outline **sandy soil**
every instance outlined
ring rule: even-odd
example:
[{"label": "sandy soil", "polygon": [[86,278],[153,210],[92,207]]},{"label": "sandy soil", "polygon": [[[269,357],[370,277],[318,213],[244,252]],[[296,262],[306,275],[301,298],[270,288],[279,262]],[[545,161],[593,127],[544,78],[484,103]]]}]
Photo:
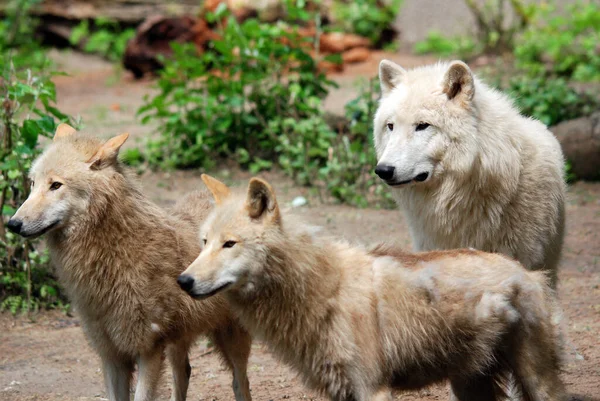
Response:
[{"label": "sandy soil", "polygon": [[[54,401],[100,400],[105,398],[99,360],[85,340],[75,310],[75,317],[69,317],[59,312],[45,312],[29,317],[13,317],[7,314],[0,314],[0,400],[50,400]],[[578,183],[569,189],[567,234],[560,274],[559,294],[564,313],[564,328],[568,336],[567,359],[563,376],[573,400],[600,401],[600,184]],[[152,92],[150,81],[134,82],[127,75],[115,76],[111,66],[95,58],[73,54],[61,53],[54,56],[72,76],[56,78],[60,108],[69,113],[81,115],[89,132],[105,137],[128,131],[133,135],[129,146],[142,145],[152,128],[141,126],[135,119],[135,112],[142,102],[142,96]],[[309,190],[295,186],[290,180],[276,172],[265,175],[274,185],[283,204],[287,205],[296,196],[303,195],[309,199],[309,204],[294,211],[305,216],[307,221],[324,227],[329,233],[362,243],[392,240],[409,247],[410,242],[404,221],[399,212],[321,204]],[[323,400],[302,386],[295,374],[275,360],[260,343],[254,343],[249,372],[254,400],[306,399]],[[230,375],[202,341],[193,351],[191,361],[193,370],[189,392],[189,400],[231,400],[233,396],[230,386]],[[140,178],[147,194],[160,205],[169,206],[183,193],[201,187],[200,171],[178,171],[171,173],[144,173]],[[378,54],[370,62],[354,67],[341,76],[334,77],[342,86],[328,101],[330,110],[353,95],[355,78],[376,75],[378,61],[383,56]],[[437,386],[421,392],[398,394],[397,400],[432,400],[447,399],[446,386]],[[241,186],[248,178],[249,174],[224,168],[214,173]],[[393,55],[394,59],[408,66],[430,61],[409,56]],[[161,399],[168,399],[170,384],[166,374],[160,389]]]}]

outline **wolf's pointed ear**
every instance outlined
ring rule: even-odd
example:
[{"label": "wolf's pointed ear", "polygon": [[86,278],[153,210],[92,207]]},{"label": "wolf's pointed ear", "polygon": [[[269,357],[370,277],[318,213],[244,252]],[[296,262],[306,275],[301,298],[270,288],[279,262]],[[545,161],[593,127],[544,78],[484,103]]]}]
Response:
[{"label": "wolf's pointed ear", "polygon": [[54,141],[55,141],[59,138],[70,136],[75,134],[76,133],[76,129],[69,125],[65,123],[61,123],[57,126],[53,140]]},{"label": "wolf's pointed ear", "polygon": [[246,208],[251,218],[258,219],[268,216],[268,220],[275,223],[279,223],[280,219],[280,213],[275,194],[271,186],[265,181],[259,178],[252,178],[249,183],[246,204]]},{"label": "wolf's pointed ear", "polygon": [[464,105],[467,105],[472,99],[475,93],[474,79],[470,68],[463,61],[452,61],[444,77],[443,86],[443,91],[448,97],[451,100],[455,99],[459,101]]},{"label": "wolf's pointed ear", "polygon": [[383,96],[387,95],[390,92],[401,83],[402,79],[406,72],[402,67],[395,63],[391,61],[385,59],[380,62],[379,69],[379,76],[380,84]]},{"label": "wolf's pointed ear", "polygon": [[105,142],[88,161],[90,164],[90,168],[94,170],[99,170],[104,168],[112,164],[116,163],[120,147],[122,146],[127,139],[129,135],[128,133],[125,133],[114,137]]},{"label": "wolf's pointed ear", "polygon": [[218,180],[206,174],[202,174],[201,178],[213,196],[216,204],[219,205],[230,195],[230,190],[225,184]]}]

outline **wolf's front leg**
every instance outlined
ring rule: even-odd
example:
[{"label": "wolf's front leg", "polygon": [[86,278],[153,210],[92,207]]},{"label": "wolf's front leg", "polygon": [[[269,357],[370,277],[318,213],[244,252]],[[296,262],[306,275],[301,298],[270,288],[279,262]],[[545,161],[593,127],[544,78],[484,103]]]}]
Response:
[{"label": "wolf's front leg", "polygon": [[153,401],[160,376],[162,367],[164,348],[161,347],[146,355],[140,355],[138,358],[138,377],[134,400],[135,401]]},{"label": "wolf's front leg", "polygon": [[172,344],[167,347],[167,357],[172,368],[173,382],[171,401],[185,401],[189,384],[189,380],[191,373],[191,368],[188,355],[190,346],[189,341],[179,341],[178,343]]},{"label": "wolf's front leg", "polygon": [[251,396],[249,382],[247,375],[247,368],[248,360],[251,350],[252,339],[248,333],[236,322],[231,322],[230,326],[215,331],[211,337],[216,347],[222,355],[224,360],[233,373],[233,380],[232,385],[236,401],[251,401]]},{"label": "wolf's front leg", "polygon": [[129,401],[130,385],[131,376],[133,372],[133,362],[111,357],[102,357],[103,370],[108,399],[111,401]]}]

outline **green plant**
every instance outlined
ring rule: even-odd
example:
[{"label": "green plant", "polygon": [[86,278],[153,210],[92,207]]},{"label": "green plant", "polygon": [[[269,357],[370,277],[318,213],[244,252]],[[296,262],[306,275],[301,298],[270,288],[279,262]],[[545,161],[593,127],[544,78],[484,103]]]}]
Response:
[{"label": "green plant", "polygon": [[[515,37],[523,31],[529,24],[536,12],[537,8],[535,4],[526,5],[523,0],[490,0],[486,0],[483,4],[477,0],[465,0],[465,3],[469,9],[475,20],[477,40],[484,53],[498,54],[509,51],[513,49]],[[509,20],[506,12],[508,8],[513,18]]]},{"label": "green plant", "polygon": [[376,45],[383,45],[385,40],[390,38],[385,38],[386,34],[394,20],[404,0],[390,0],[386,1],[376,0],[335,0],[332,5],[332,11],[335,21],[335,25],[342,30],[346,32],[352,32],[368,38]]},{"label": "green plant", "polygon": [[212,42],[212,50],[199,55],[193,46],[173,44],[174,57],[164,61],[165,65],[158,83],[160,93],[152,99],[146,99],[146,104],[139,110],[144,123],[155,120],[160,122],[160,139],[150,142],[147,154],[149,164],[173,167],[211,167],[218,157],[237,155],[241,164],[255,170],[271,167],[268,161],[276,158],[277,134],[268,128],[274,120],[283,121],[289,118],[299,120],[314,115],[320,106],[319,100],[325,95],[332,84],[317,68],[317,64],[306,49],[315,38],[304,39],[297,35],[293,26],[281,23],[274,25],[264,24],[253,18],[239,23],[221,6],[215,14],[207,16],[218,23],[221,39]]},{"label": "green plant", "polygon": [[505,90],[514,98],[517,105],[524,114],[531,116],[550,126],[566,120],[588,115],[600,108],[600,97],[591,93],[581,93],[569,86],[566,80],[561,78],[549,79],[541,77],[531,77],[525,75],[511,79]]},{"label": "green plant", "polygon": [[29,10],[38,0],[17,0],[7,4],[5,19],[0,22],[0,138],[0,309],[14,312],[35,310],[41,307],[54,307],[63,305],[64,299],[56,281],[50,272],[47,255],[35,240],[26,240],[8,231],[5,225],[10,217],[29,194],[28,171],[34,158],[40,153],[37,147],[40,137],[52,134],[56,127],[55,119],[65,121],[69,118],[55,107],[56,93],[49,68],[52,64],[40,44],[33,39],[37,21],[31,17]]},{"label": "green plant", "polygon": [[40,69],[52,65],[40,45],[35,39],[35,31],[37,24],[37,20],[32,17],[29,12],[31,8],[42,0],[12,0],[7,3],[4,12],[4,18],[0,20],[0,65],[4,67],[12,64],[16,70],[20,70],[28,68],[35,68]]},{"label": "green plant", "polygon": [[471,37],[466,36],[446,37],[438,31],[431,31],[425,40],[418,42],[414,45],[414,51],[418,54],[435,54],[444,57],[448,57],[452,56],[465,59],[471,57],[482,49],[479,47]]},{"label": "green plant", "polygon": [[132,148],[130,149],[126,149],[120,152],[121,158],[123,162],[130,166],[135,167],[140,166],[144,160],[144,156],[140,150],[136,148]]},{"label": "green plant", "polygon": [[28,70],[19,74],[14,68],[7,66],[3,69],[0,81],[0,171],[0,208],[2,215],[2,224],[0,224],[0,310],[7,309],[12,312],[36,310],[41,306],[48,307],[61,306],[63,301],[58,285],[49,270],[48,257],[45,251],[41,251],[36,241],[26,240],[8,231],[4,225],[16,209],[28,196],[29,190],[28,172],[33,160],[39,152],[37,146],[40,136],[50,136],[56,129],[55,118],[61,121],[69,121],[68,117],[55,107],[56,91],[49,74]]},{"label": "green plant", "polygon": [[[376,106],[375,83],[371,82],[367,90],[346,107],[349,124],[338,132],[327,123],[322,100],[332,83],[318,71],[316,62],[307,51],[308,42],[296,35],[293,26],[281,24],[273,26],[249,19],[240,24],[230,17],[220,31],[222,39],[213,42],[213,51],[199,55],[192,46],[174,45],[174,58],[164,61],[165,67],[158,82],[159,94],[148,100],[139,112],[143,122],[158,122],[160,138],[149,142],[144,156],[151,166],[212,168],[221,158],[230,157],[254,173],[277,166],[301,184],[315,187],[322,198],[326,195],[339,201],[362,206],[373,202],[387,206],[388,197],[380,201],[384,186],[372,174],[375,158],[371,141],[373,116]],[[222,8],[210,17],[219,22],[227,13]],[[295,16],[301,15],[296,8],[291,8]],[[307,39],[318,44],[318,37]]]},{"label": "green plant", "polygon": [[558,12],[555,7],[547,4],[540,6],[535,18],[528,28],[517,42],[515,49],[516,65],[532,75],[543,74],[550,76],[556,75],[583,81],[600,81],[600,4],[593,1],[585,2],[579,1],[567,7],[567,12]]},{"label": "green plant", "polygon": [[339,201],[362,207],[371,205],[388,208],[394,207],[390,192],[387,187],[374,173],[374,167],[377,163],[373,141],[373,120],[377,105],[377,98],[380,92],[378,78],[372,78],[362,87],[358,96],[345,105],[345,114],[347,125],[338,135],[330,146],[327,162],[319,171],[320,176],[325,184],[329,194],[333,196]]},{"label": "green plant", "polygon": [[131,28],[124,29],[115,21],[105,18],[98,17],[91,23],[86,20],[83,21],[73,29],[70,38],[71,45],[80,46],[86,52],[98,54],[112,61],[117,61],[121,60],[126,48],[128,41],[135,36],[135,29]]},{"label": "green plant", "polygon": [[565,166],[565,179],[568,184],[571,184],[577,181],[577,176],[572,170],[572,165],[570,161],[566,159]]},{"label": "green plant", "polygon": [[[522,0],[494,0],[487,0],[483,3],[477,0],[464,0],[475,20],[475,36],[462,35],[447,37],[436,31],[430,32],[425,40],[415,44],[414,51],[419,54],[431,53],[446,57],[451,56],[466,59],[470,58],[479,53],[499,54],[513,50],[515,39],[529,24],[537,10],[535,4],[525,5]],[[513,17],[510,22],[507,18],[506,8],[508,8]]]}]

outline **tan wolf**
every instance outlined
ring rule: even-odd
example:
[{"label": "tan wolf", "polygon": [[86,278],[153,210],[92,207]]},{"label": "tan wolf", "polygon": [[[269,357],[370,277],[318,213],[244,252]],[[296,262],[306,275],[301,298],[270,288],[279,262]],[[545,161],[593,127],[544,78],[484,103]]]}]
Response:
[{"label": "tan wolf", "polygon": [[553,293],[543,273],[527,271],[517,262],[503,255],[471,250],[438,251],[412,254],[382,245],[369,251],[320,236],[317,231],[280,212],[274,192],[267,182],[255,178],[250,181],[246,195],[231,194],[228,187],[211,177],[202,176],[215,198],[217,206],[205,221],[201,230],[204,246],[198,257],[183,273],[178,282],[194,297],[200,300],[222,292],[246,328],[269,345],[274,354],[299,372],[307,385],[337,401],[360,401],[387,398],[391,390],[417,389],[449,378],[455,399],[484,401],[503,399],[508,374],[513,374],[524,401],[563,400],[564,390],[559,375],[559,332],[552,320],[555,313]]},{"label": "tan wolf", "polygon": [[554,286],[563,241],[565,190],[563,156],[559,142],[543,123],[521,115],[506,96],[482,83],[463,62],[439,63],[406,71],[395,63],[383,59],[379,69],[382,97],[374,122],[374,139],[378,162],[375,172],[390,186],[400,208],[404,211],[416,250],[450,249],[471,247],[488,252],[499,252],[517,259],[528,269],[549,271]]},{"label": "tan wolf", "polygon": [[237,401],[251,400],[246,370],[252,340],[232,316],[225,300],[220,297],[197,303],[180,289],[176,281],[178,276],[197,256],[200,251],[198,240],[199,225],[211,209],[210,194],[197,192],[187,195],[169,214],[151,202],[143,195],[129,172],[117,158],[119,149],[127,138],[127,134],[117,136],[104,143],[93,137],[77,133],[72,127],[63,124],[58,127],[53,142],[33,164],[30,174],[32,185],[31,194],[9,222],[10,229],[25,237],[35,237],[46,233],[52,261],[56,265],[58,277],[80,316],[84,330],[92,346],[101,357],[108,396],[111,401],[129,401],[130,381],[136,362],[138,373],[135,401],[153,400],[165,353],[172,367],[173,385],[172,401],[185,401],[191,369],[188,357],[189,349],[198,335],[206,335],[211,339],[234,375],[233,385]]}]

